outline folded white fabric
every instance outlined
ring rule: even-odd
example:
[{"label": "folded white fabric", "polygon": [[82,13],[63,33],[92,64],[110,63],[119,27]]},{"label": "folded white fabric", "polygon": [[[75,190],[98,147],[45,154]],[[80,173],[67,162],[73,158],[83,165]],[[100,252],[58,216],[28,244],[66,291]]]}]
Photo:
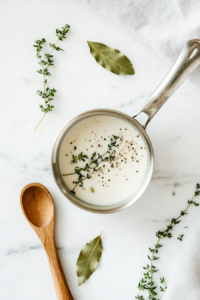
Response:
[{"label": "folded white fabric", "polygon": [[[112,21],[113,23],[129,32],[139,41],[143,42],[148,47],[150,47],[161,56],[172,63],[175,61],[187,40],[200,38],[200,0],[152,0],[81,0],[98,11],[102,15]],[[191,75],[190,80],[196,85],[200,87],[200,67],[198,67],[195,72]]]}]

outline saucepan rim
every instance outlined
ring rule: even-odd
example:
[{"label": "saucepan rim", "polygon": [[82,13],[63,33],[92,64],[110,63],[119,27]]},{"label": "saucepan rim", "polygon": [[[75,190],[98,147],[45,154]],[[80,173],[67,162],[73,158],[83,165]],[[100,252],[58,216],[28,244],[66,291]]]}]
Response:
[{"label": "saucepan rim", "polygon": [[[154,164],[154,153],[152,145],[150,139],[147,134],[144,128],[135,118],[131,117],[123,112],[112,109],[100,108],[86,111],[77,116],[73,117],[67,122],[63,126],[58,133],[55,140],[52,152],[51,161],[52,171],[54,179],[58,187],[65,197],[72,203],[78,207],[85,210],[90,212],[104,214],[113,213],[119,211],[128,207],[138,200],[144,192],[149,184],[152,176]],[[147,146],[149,155],[148,160],[148,164],[146,174],[140,187],[127,199],[123,201],[113,205],[102,206],[98,205],[93,205],[85,202],[78,198],[72,193],[70,191],[64,182],[63,177],[60,171],[59,164],[59,154],[61,145],[64,138],[69,130],[76,124],[82,120],[96,115],[107,115],[117,117],[126,121],[134,125],[139,131],[142,135]]]}]

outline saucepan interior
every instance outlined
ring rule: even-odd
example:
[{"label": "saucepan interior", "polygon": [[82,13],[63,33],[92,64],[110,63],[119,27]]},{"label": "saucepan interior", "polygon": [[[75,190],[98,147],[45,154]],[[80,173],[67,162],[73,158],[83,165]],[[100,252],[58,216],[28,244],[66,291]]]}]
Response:
[{"label": "saucepan interior", "polygon": [[[123,113],[115,110],[107,109],[98,109],[94,110],[91,110],[81,114],[82,115],[77,116],[66,123],[60,131],[55,141],[52,153],[52,169],[55,180],[59,188],[66,198],[78,207],[91,212],[98,213],[110,213],[118,211],[122,209],[126,208],[135,202],[144,192],[147,187],[152,176],[154,161],[154,155],[152,145],[150,140],[146,132],[143,127],[138,121]],[[68,132],[74,125],[82,120],[87,118],[97,116],[101,116],[99,115],[104,115],[116,117],[121,119],[133,125],[137,129],[144,141],[147,152],[147,156],[148,160],[147,165],[146,172],[141,185],[139,187],[129,198],[125,199],[117,204],[104,206],[88,204],[77,197],[69,190],[64,181],[60,170],[59,163],[59,155],[61,146],[64,138]]]}]

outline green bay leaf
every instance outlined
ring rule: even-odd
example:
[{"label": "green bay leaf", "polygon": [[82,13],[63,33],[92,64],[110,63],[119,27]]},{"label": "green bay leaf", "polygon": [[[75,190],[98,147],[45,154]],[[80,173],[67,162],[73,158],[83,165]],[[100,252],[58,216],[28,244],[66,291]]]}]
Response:
[{"label": "green bay leaf", "polygon": [[101,234],[101,235],[97,237],[93,240],[86,244],[82,250],[81,251],[77,260],[76,269],[77,274],[78,278],[78,285],[81,286],[92,274],[96,269],[97,265],[98,265],[102,255],[102,248],[103,250],[101,237],[102,233]]},{"label": "green bay leaf", "polygon": [[119,75],[131,75],[135,74],[131,61],[117,49],[111,48],[101,43],[100,43],[88,41],[87,42],[90,48],[90,52],[98,63],[103,67],[113,73]]}]

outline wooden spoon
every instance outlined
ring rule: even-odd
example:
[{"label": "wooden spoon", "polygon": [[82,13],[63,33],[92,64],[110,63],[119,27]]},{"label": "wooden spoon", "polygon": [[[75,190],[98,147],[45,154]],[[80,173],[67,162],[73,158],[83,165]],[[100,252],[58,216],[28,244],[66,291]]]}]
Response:
[{"label": "wooden spoon", "polygon": [[48,190],[42,185],[38,183],[32,183],[25,186],[21,193],[20,198],[21,207],[24,214],[27,220],[31,226],[37,234],[41,241],[47,254],[51,270],[55,288],[58,300],[72,300],[74,299],[71,293],[66,280],[59,258],[56,248],[54,237],[55,211],[53,200]]}]

